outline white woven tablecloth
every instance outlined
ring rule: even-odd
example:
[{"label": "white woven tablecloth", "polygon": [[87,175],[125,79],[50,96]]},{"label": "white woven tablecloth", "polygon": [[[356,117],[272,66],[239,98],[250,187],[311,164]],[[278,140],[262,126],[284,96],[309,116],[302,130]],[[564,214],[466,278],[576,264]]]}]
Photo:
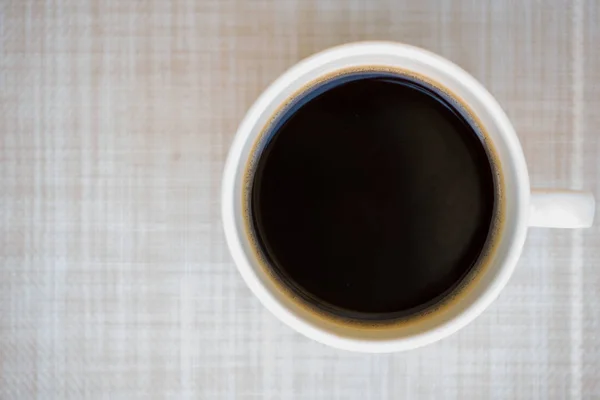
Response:
[{"label": "white woven tablecloth", "polygon": [[227,0],[4,0],[0,2],[0,399],[402,399],[507,399],[600,398],[600,223],[586,231],[531,229],[517,271],[498,300],[476,322],[444,341],[415,351],[385,355],[363,355],[331,349],[298,335],[267,312],[246,288],[226,249],[220,219],[220,180],[224,159],[238,123],[261,89],[302,57],[336,44],[365,39],[396,40],[427,48],[456,62],[485,84],[506,110],[521,138],[534,185],[590,189],[600,198],[600,3],[596,0],[515,1]]}]

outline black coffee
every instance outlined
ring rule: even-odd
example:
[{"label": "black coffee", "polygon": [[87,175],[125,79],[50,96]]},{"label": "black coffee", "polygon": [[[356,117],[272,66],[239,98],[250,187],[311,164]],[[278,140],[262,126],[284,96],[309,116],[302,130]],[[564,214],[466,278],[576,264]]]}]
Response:
[{"label": "black coffee", "polygon": [[455,288],[471,269],[482,252],[492,224],[495,198],[493,173],[486,151],[477,132],[455,105],[436,90],[398,75],[372,72],[338,77],[311,91],[285,112],[269,133],[269,141],[260,157],[254,178],[251,201],[254,228],[264,253],[280,278],[304,299],[329,311],[348,317],[375,319],[395,318],[415,312],[438,301]]}]

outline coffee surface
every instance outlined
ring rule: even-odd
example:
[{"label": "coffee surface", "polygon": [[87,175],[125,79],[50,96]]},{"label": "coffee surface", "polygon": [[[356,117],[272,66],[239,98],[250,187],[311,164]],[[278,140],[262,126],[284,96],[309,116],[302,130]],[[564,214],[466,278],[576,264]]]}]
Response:
[{"label": "coffee surface", "polygon": [[264,253],[278,276],[300,296],[331,311],[352,317],[390,318],[414,312],[439,300],[457,286],[474,265],[486,243],[494,213],[494,187],[492,170],[486,152],[476,131],[452,104],[434,90],[404,77],[367,73],[333,80],[312,91],[284,114],[269,134],[270,139],[259,159],[253,182],[251,204],[254,229]]}]

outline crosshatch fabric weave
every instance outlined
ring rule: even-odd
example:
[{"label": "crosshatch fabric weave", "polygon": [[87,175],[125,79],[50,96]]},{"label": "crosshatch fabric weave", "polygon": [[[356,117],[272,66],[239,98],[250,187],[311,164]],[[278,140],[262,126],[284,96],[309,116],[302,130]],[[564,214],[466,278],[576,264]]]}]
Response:
[{"label": "crosshatch fabric weave", "polygon": [[599,197],[600,157],[600,2],[594,0],[500,1],[237,0],[5,0],[0,2],[0,399],[8,399],[482,399],[600,399],[600,225],[581,231],[531,229],[517,270],[499,299],[477,320],[458,333],[434,345],[404,353],[381,355],[356,354],[329,348],[298,335],[267,312],[245,286],[227,250],[220,221],[220,180],[226,152],[241,118],[261,90],[286,69],[308,55],[334,45],[359,40],[393,40],[424,47],[454,61],[479,79],[502,104],[520,136],[534,186],[590,189]]}]

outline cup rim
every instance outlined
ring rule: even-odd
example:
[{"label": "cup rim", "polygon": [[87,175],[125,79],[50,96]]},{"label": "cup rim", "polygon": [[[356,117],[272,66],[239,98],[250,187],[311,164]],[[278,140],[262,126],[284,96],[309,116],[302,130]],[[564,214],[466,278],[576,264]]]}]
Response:
[{"label": "cup rim", "polygon": [[[447,59],[420,48],[400,43],[386,42],[357,42],[334,47],[315,54],[294,65],[268,86],[248,110],[238,128],[226,160],[222,184],[222,220],[227,243],[237,268],[248,286],[266,308],[293,329],[319,342],[342,349],[365,352],[387,352],[404,350],[419,347],[439,340],[457,331],[473,320],[491,304],[509,280],[518,259],[525,240],[529,199],[529,179],[522,149],[513,127],[499,104],[477,80]],[[297,77],[307,75],[326,63],[355,55],[365,56],[370,54],[391,54],[417,58],[435,68],[442,69],[464,83],[469,90],[493,115],[507,145],[507,152],[516,173],[513,177],[517,191],[514,205],[515,223],[509,232],[512,236],[502,263],[488,288],[467,307],[450,320],[432,328],[407,337],[379,339],[346,334],[342,331],[326,329],[307,320],[292,310],[277,298],[277,294],[268,289],[255,269],[245,246],[236,222],[236,188],[240,180],[240,166],[246,162],[243,152],[257,125],[261,114],[271,105],[275,104],[276,96]],[[311,79],[320,77],[318,73]]]}]

